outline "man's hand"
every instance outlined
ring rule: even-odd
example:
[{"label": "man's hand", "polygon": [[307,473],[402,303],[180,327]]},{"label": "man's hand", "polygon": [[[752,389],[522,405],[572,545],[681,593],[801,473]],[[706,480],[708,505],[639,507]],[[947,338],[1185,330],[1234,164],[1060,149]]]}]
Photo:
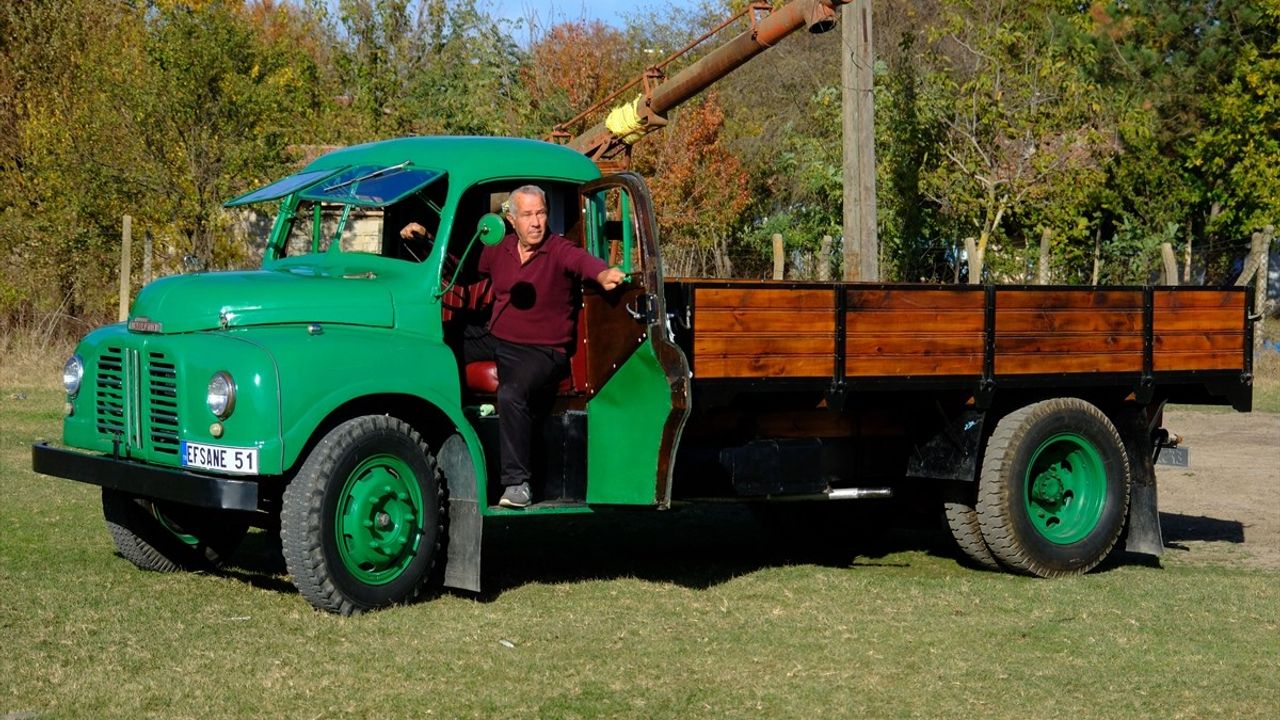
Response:
[{"label": "man's hand", "polygon": [[411,222],[400,231],[400,237],[405,240],[412,240],[418,238],[428,237],[428,232],[424,226],[416,222]]},{"label": "man's hand", "polygon": [[608,268],[598,274],[596,278],[597,283],[606,291],[611,291],[626,281],[626,276],[622,271],[617,268]]}]

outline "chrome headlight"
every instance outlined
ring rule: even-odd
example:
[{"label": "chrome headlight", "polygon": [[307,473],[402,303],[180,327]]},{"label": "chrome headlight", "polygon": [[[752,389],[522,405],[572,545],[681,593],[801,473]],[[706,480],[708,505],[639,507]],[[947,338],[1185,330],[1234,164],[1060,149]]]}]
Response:
[{"label": "chrome headlight", "polygon": [[221,420],[225,420],[234,410],[236,390],[234,382],[228,372],[218,371],[211,379],[208,386],[207,403],[209,410]]},{"label": "chrome headlight", "polygon": [[84,365],[81,357],[77,354],[73,354],[67,361],[64,366],[63,379],[64,388],[69,396],[74,396],[77,394],[84,376]]}]

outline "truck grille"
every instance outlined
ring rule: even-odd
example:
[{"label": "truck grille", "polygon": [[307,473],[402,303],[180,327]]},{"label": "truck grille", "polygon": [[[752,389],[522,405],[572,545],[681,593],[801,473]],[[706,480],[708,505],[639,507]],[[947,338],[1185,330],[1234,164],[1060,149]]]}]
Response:
[{"label": "truck grille", "polygon": [[140,351],[132,348],[106,347],[98,359],[95,395],[95,414],[97,431],[118,441],[127,449],[137,451],[151,450],[155,452],[176,456],[179,450],[178,378],[177,367],[164,353]]}]

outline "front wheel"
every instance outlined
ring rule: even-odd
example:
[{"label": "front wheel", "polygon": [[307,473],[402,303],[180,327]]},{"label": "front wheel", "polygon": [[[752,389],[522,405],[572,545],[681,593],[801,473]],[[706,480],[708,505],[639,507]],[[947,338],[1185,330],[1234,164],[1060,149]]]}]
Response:
[{"label": "front wheel", "polygon": [[1031,404],[1002,418],[986,445],[976,510],[983,538],[992,554],[1003,566],[1018,572],[1045,577],[1083,574],[1103,561],[1114,548],[1124,525],[1129,499],[1130,471],[1122,440],[1107,416],[1092,404],[1076,398],[1059,398]]},{"label": "front wheel", "polygon": [[108,488],[102,488],[102,503],[105,522],[115,545],[122,556],[141,569],[159,572],[214,570],[233,552],[247,533],[248,525],[227,513],[146,499]]},{"label": "front wheel", "polygon": [[403,421],[385,416],[363,416],[340,424],[320,441],[284,493],[281,517],[281,536],[286,565],[300,593],[316,608],[346,615],[374,608],[413,601],[423,589],[439,551],[444,516],[442,483],[433,458],[418,434]]}]

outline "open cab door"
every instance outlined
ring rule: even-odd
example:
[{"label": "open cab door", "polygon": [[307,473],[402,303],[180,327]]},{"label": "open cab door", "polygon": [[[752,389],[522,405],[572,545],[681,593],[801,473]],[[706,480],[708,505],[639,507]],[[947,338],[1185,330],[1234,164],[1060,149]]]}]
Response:
[{"label": "open cab door", "polygon": [[673,341],[668,326],[656,224],[651,198],[643,181],[633,173],[621,173],[587,183],[579,189],[586,250],[628,274],[628,282],[608,294],[591,284],[584,291],[581,320],[585,325],[587,362],[587,504],[670,505],[674,456],[689,409],[690,373],[686,357]]}]

